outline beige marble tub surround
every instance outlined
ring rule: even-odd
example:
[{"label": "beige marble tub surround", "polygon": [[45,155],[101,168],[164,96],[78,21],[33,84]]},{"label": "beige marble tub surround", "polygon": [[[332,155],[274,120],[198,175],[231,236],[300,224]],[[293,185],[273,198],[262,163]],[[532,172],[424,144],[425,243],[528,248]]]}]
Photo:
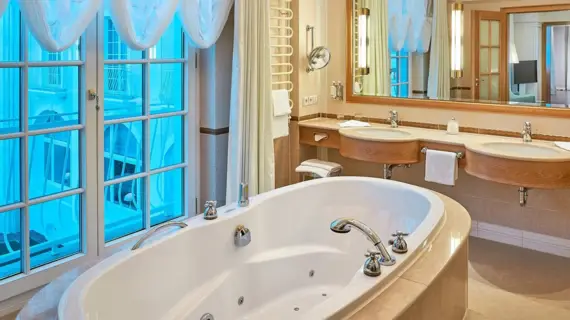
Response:
[{"label": "beige marble tub surround", "polygon": [[[429,142],[461,146],[472,150],[476,150],[480,152],[491,153],[496,156],[508,158],[513,158],[512,153],[496,151],[493,152],[483,146],[487,143],[500,142],[506,143],[522,144],[522,138],[505,137],[494,135],[478,134],[461,132],[457,135],[451,135],[442,130],[401,126],[392,130],[397,130],[410,133],[410,137],[394,138],[375,138],[368,135],[363,135],[358,133],[358,129],[367,130],[364,128],[341,128],[339,124],[345,120],[322,118],[316,118],[299,122],[299,127],[307,127],[316,129],[333,130],[338,130],[340,134],[344,134],[352,138],[370,141],[382,141],[386,140],[411,139],[419,140],[422,142]],[[532,145],[556,150],[557,154],[547,158],[543,157],[523,156],[517,156],[518,159],[542,161],[570,161],[570,151],[556,147],[553,142],[534,139]],[[391,130],[390,126],[383,124],[370,123],[371,126],[366,128],[377,128]]]},{"label": "beige marble tub surround", "polygon": [[471,221],[467,212],[460,204],[443,195],[438,194],[444,202],[446,212],[444,221],[435,237],[428,241],[414,262],[393,281],[387,288],[374,298],[369,300],[355,310],[346,310],[332,319],[349,319],[353,320],[376,319],[421,319],[432,320],[434,315],[438,314],[438,319],[461,320],[467,308],[467,265],[468,237],[471,227]]}]

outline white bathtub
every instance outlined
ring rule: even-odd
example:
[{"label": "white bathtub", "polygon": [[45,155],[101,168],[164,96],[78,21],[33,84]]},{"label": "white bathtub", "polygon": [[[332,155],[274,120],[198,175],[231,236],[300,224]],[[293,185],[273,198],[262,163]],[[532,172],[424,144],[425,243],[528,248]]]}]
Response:
[{"label": "white bathtub", "polygon": [[[152,242],[148,242],[139,250],[121,252],[105,260],[79,277],[68,289],[61,300],[58,311],[60,320],[153,320],[182,319],[195,320],[209,312],[216,320],[253,319],[324,319],[335,313],[371,290],[387,286],[392,278],[406,266],[430,234],[436,230],[443,216],[444,208],[442,201],[433,193],[428,190],[401,183],[379,179],[355,177],[340,177],[316,180],[279,189],[253,198],[249,207],[233,210],[228,207],[220,209],[218,219],[210,222],[198,217],[188,220],[189,227],[169,234]],[[356,229],[347,234],[338,234],[330,231],[329,224],[338,217],[351,217],[363,221],[378,233],[386,245],[392,232],[400,230],[412,233],[408,238],[409,252],[404,255],[396,255],[397,262],[395,266],[383,268],[382,276],[375,278],[365,276],[362,271],[365,252],[374,245]],[[247,247],[235,248],[233,237],[235,226],[242,224],[251,229],[252,241]],[[237,304],[240,297],[244,297],[243,304]]]}]

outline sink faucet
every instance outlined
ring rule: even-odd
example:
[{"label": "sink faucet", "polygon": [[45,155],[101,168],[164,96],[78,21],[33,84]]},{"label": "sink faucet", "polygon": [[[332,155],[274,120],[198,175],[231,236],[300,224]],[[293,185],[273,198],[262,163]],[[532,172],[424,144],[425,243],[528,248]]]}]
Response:
[{"label": "sink faucet", "polygon": [[523,141],[523,142],[528,143],[532,142],[532,127],[531,122],[526,121],[524,125],[523,130],[521,133],[521,134]]},{"label": "sink faucet", "polygon": [[347,233],[351,231],[351,226],[353,226],[359,230],[368,237],[368,238],[374,245],[379,252],[380,257],[379,261],[381,265],[388,266],[394,265],[396,261],[390,254],[382,242],[378,234],[365,224],[358,220],[350,218],[342,218],[335,220],[331,223],[330,228],[333,232],[338,233]]},{"label": "sink faucet", "polygon": [[398,117],[398,113],[396,110],[392,110],[389,112],[390,116],[388,120],[390,121],[390,124],[392,128],[398,128],[398,121],[399,121]]}]

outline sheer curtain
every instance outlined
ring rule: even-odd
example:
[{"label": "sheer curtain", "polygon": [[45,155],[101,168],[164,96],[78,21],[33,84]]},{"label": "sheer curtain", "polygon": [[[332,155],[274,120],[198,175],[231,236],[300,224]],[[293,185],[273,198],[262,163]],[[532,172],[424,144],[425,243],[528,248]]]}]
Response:
[{"label": "sheer curtain", "polygon": [[272,126],[273,115],[271,95],[270,29],[270,10],[269,1],[235,0],[235,32],[230,123],[227,188],[226,199],[228,204],[237,201],[239,182],[245,182],[249,184],[250,195],[254,195],[274,189],[274,156]]},{"label": "sheer curtain", "polygon": [[138,50],[143,50],[155,46],[172,21],[180,0],[106,0],[106,9],[108,9],[117,32],[121,38],[131,49]]},{"label": "sheer curtain", "polygon": [[0,0],[0,15],[1,17],[7,7],[9,0]]},{"label": "sheer curtain", "polygon": [[433,99],[449,99],[451,86],[450,83],[451,72],[449,31],[448,20],[447,0],[434,0],[434,12],[433,17],[434,23],[432,29],[432,39],[437,39],[437,41],[432,41],[431,46],[429,72],[428,81],[428,98]]},{"label": "sheer curtain", "polygon": [[[59,52],[68,48],[78,40],[89,24],[95,17],[101,5],[102,0],[54,0],[50,1],[40,0],[17,0],[21,11],[22,16],[28,27],[38,42],[45,50],[53,52]],[[0,13],[2,10],[2,3],[7,0],[0,0]]]},{"label": "sheer curtain", "polygon": [[230,13],[234,0],[180,0],[178,11],[178,15],[184,27],[186,32],[190,37],[193,46],[199,48],[207,48],[213,45],[220,36]]},{"label": "sheer curtain", "polygon": [[390,96],[390,49],[388,43],[388,0],[368,0],[364,5],[370,9],[369,26],[369,42],[368,51],[370,74],[363,77],[363,93],[367,95]]}]

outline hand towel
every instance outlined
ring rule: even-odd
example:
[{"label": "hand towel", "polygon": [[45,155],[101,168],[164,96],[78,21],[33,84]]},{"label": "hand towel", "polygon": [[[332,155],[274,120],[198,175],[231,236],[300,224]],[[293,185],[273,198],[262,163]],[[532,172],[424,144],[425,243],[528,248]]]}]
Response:
[{"label": "hand towel", "polygon": [[354,120],[350,120],[339,124],[341,128],[358,127],[370,127],[370,124],[365,122]]},{"label": "hand towel", "polygon": [[554,144],[560,148],[564,149],[568,151],[570,151],[570,142],[554,142]]},{"label": "hand towel", "polygon": [[273,102],[274,110],[274,116],[281,116],[288,115],[292,112],[291,111],[289,100],[289,94],[287,90],[283,89],[279,90],[273,90],[272,93]]},{"label": "hand towel", "polygon": [[432,182],[452,186],[454,186],[457,179],[458,165],[458,160],[455,152],[449,152],[434,150],[427,150],[426,155],[425,181]]}]

